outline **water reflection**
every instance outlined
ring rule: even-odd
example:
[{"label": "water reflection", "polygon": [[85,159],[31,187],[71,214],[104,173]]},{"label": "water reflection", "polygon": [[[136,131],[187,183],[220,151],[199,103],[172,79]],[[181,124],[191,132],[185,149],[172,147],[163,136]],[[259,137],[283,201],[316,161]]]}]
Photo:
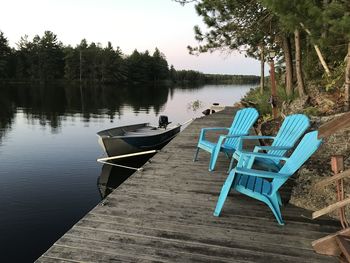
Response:
[{"label": "water reflection", "polygon": [[[97,180],[97,186],[102,199],[103,199],[107,196],[133,174],[135,170],[115,166],[108,164],[104,164],[101,169],[101,173]],[[139,168],[143,166],[154,154],[151,155],[134,157],[112,162],[114,164],[126,166],[130,167]]]},{"label": "water reflection", "polygon": [[85,85],[61,83],[56,83],[48,85],[18,84],[8,84],[0,88],[0,141],[6,130],[11,128],[11,124],[18,109],[22,109],[25,116],[29,121],[34,119],[39,120],[41,125],[49,125],[54,130],[60,127],[62,120],[66,117],[78,113],[82,114],[84,121],[88,122],[93,118],[99,118],[102,114],[106,114],[112,120],[123,115],[123,110],[124,106],[130,106],[136,114],[141,111],[148,113],[152,109],[157,116],[167,101],[170,88],[166,86],[115,86]]},{"label": "water reflection", "polygon": [[10,99],[7,99],[11,96],[7,93],[9,93],[9,90],[5,89],[0,89],[0,143],[1,143],[3,135],[7,129],[10,129],[15,115],[16,110]]}]

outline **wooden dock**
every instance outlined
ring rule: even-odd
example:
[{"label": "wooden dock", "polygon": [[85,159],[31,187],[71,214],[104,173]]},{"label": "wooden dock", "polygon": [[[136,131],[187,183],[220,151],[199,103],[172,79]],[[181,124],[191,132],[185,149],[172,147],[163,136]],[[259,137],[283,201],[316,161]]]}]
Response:
[{"label": "wooden dock", "polygon": [[[310,242],[340,229],[338,223],[327,218],[322,218],[314,221],[307,218],[312,213],[289,204],[281,209],[286,225],[280,227],[267,206],[257,201],[235,193],[228,197],[220,217],[213,217],[214,208],[223,183],[226,178],[226,172],[229,162],[223,155],[219,160],[216,171],[208,172],[209,154],[203,151],[199,152],[199,160],[193,164],[192,160],[201,127],[211,127],[230,126],[235,109],[227,107],[224,111],[196,120],[160,152],[152,158],[151,163],[147,163],[144,170],[133,175],[77,223],[46,252],[36,262],[338,262],[335,258],[319,255],[313,252]],[[282,195],[286,198],[290,192],[290,187],[286,186]]]}]

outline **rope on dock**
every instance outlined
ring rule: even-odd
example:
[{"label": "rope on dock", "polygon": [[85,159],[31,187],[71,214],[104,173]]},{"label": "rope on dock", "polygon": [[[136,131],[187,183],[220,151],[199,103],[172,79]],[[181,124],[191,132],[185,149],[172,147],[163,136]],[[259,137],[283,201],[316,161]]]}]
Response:
[{"label": "rope on dock", "polygon": [[97,163],[98,162],[113,160],[118,159],[131,157],[135,156],[148,154],[155,153],[158,151],[156,150],[151,150],[149,151],[138,152],[134,153],[121,155],[114,156],[102,158],[97,159]]},{"label": "rope on dock", "polygon": [[129,169],[137,171],[140,171],[144,169],[142,167],[138,168],[127,166],[122,165],[109,162],[103,161],[97,161],[101,163],[110,165],[123,168]]},{"label": "rope on dock", "polygon": [[109,162],[107,161],[112,160],[113,160],[125,158],[142,155],[148,154],[155,153],[158,151],[156,150],[149,150],[151,151],[146,151],[129,154],[114,156],[102,158],[97,159],[97,162],[123,168],[139,171],[140,171],[143,169],[142,167],[138,168],[122,165]]}]

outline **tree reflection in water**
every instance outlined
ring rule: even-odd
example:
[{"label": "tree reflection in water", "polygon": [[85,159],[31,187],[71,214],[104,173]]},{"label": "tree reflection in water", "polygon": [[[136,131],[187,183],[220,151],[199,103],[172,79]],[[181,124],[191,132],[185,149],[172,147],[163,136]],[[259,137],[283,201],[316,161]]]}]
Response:
[{"label": "tree reflection in water", "polygon": [[142,110],[147,113],[152,109],[157,116],[167,101],[170,88],[166,86],[149,86],[145,85],[135,86],[126,86],[84,85],[55,82],[50,84],[4,84],[0,89],[0,141],[8,129],[11,129],[11,125],[18,109],[22,110],[25,116],[29,120],[39,120],[41,125],[45,126],[49,124],[53,132],[58,132],[61,125],[61,121],[70,116],[77,114],[82,114],[84,121],[88,122],[99,117],[107,115],[112,120],[123,115],[123,107],[128,106],[136,113]]}]

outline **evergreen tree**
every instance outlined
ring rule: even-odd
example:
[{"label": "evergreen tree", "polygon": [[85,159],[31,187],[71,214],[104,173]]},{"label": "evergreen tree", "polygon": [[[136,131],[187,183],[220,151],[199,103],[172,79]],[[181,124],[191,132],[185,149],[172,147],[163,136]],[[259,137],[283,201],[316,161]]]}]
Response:
[{"label": "evergreen tree", "polygon": [[64,75],[65,79],[70,80],[79,80],[80,78],[80,53],[78,49],[77,48],[75,49],[70,46],[68,46],[64,48],[64,55],[65,53],[64,62],[65,60]]},{"label": "evergreen tree", "polygon": [[[204,22],[208,29],[204,34],[198,26],[195,26],[195,37],[201,44],[196,47],[189,47],[190,53],[194,54],[223,49],[244,51],[247,56],[253,57],[261,60],[261,91],[263,89],[265,53],[272,49],[281,55],[280,50],[283,50],[284,54],[286,71],[286,90],[288,95],[292,95],[292,84],[293,70],[290,45],[288,45],[290,38],[281,30],[278,18],[268,9],[257,0],[247,2],[243,0],[202,0],[197,2],[195,7],[198,15],[202,17]],[[179,0],[182,4],[193,1]]]},{"label": "evergreen tree", "polygon": [[7,78],[8,76],[8,69],[11,53],[11,48],[9,47],[7,38],[4,35],[2,31],[0,31],[0,78]]},{"label": "evergreen tree", "polygon": [[139,83],[148,82],[152,80],[150,72],[151,68],[151,56],[150,56],[148,51],[147,50],[144,54],[139,52],[135,49],[133,53],[128,57],[127,57],[126,61],[128,69],[128,75],[127,73],[128,79],[129,81],[136,84]]},{"label": "evergreen tree", "polygon": [[151,77],[153,80],[154,81],[167,79],[169,73],[168,64],[164,55],[164,54],[161,53],[158,48],[156,48],[152,56],[151,75]]},{"label": "evergreen tree", "polygon": [[62,79],[64,74],[64,56],[63,47],[62,43],[58,41],[57,36],[53,32],[49,31],[45,31],[43,37],[38,39],[39,51],[39,79],[42,80],[58,79]]},{"label": "evergreen tree", "polygon": [[172,82],[176,82],[177,80],[177,73],[173,65],[172,66],[171,64],[169,73],[170,79]]},{"label": "evergreen tree", "polygon": [[103,82],[107,82],[124,81],[126,77],[126,72],[122,57],[122,53],[119,47],[115,50],[114,50],[112,45],[109,41],[107,47],[103,49],[102,54],[101,76],[101,81]]},{"label": "evergreen tree", "polygon": [[[346,65],[345,68],[345,91],[344,93],[346,110],[349,110],[350,104],[350,14],[350,2],[346,0],[340,0],[338,1],[330,1],[327,6],[328,7],[323,9],[323,25],[327,24],[326,25],[327,33],[323,39],[337,40],[336,45],[343,44],[344,47],[343,52],[345,53],[340,53],[339,61],[343,61],[340,59],[345,56]],[[333,48],[333,56],[336,55]]]}]

